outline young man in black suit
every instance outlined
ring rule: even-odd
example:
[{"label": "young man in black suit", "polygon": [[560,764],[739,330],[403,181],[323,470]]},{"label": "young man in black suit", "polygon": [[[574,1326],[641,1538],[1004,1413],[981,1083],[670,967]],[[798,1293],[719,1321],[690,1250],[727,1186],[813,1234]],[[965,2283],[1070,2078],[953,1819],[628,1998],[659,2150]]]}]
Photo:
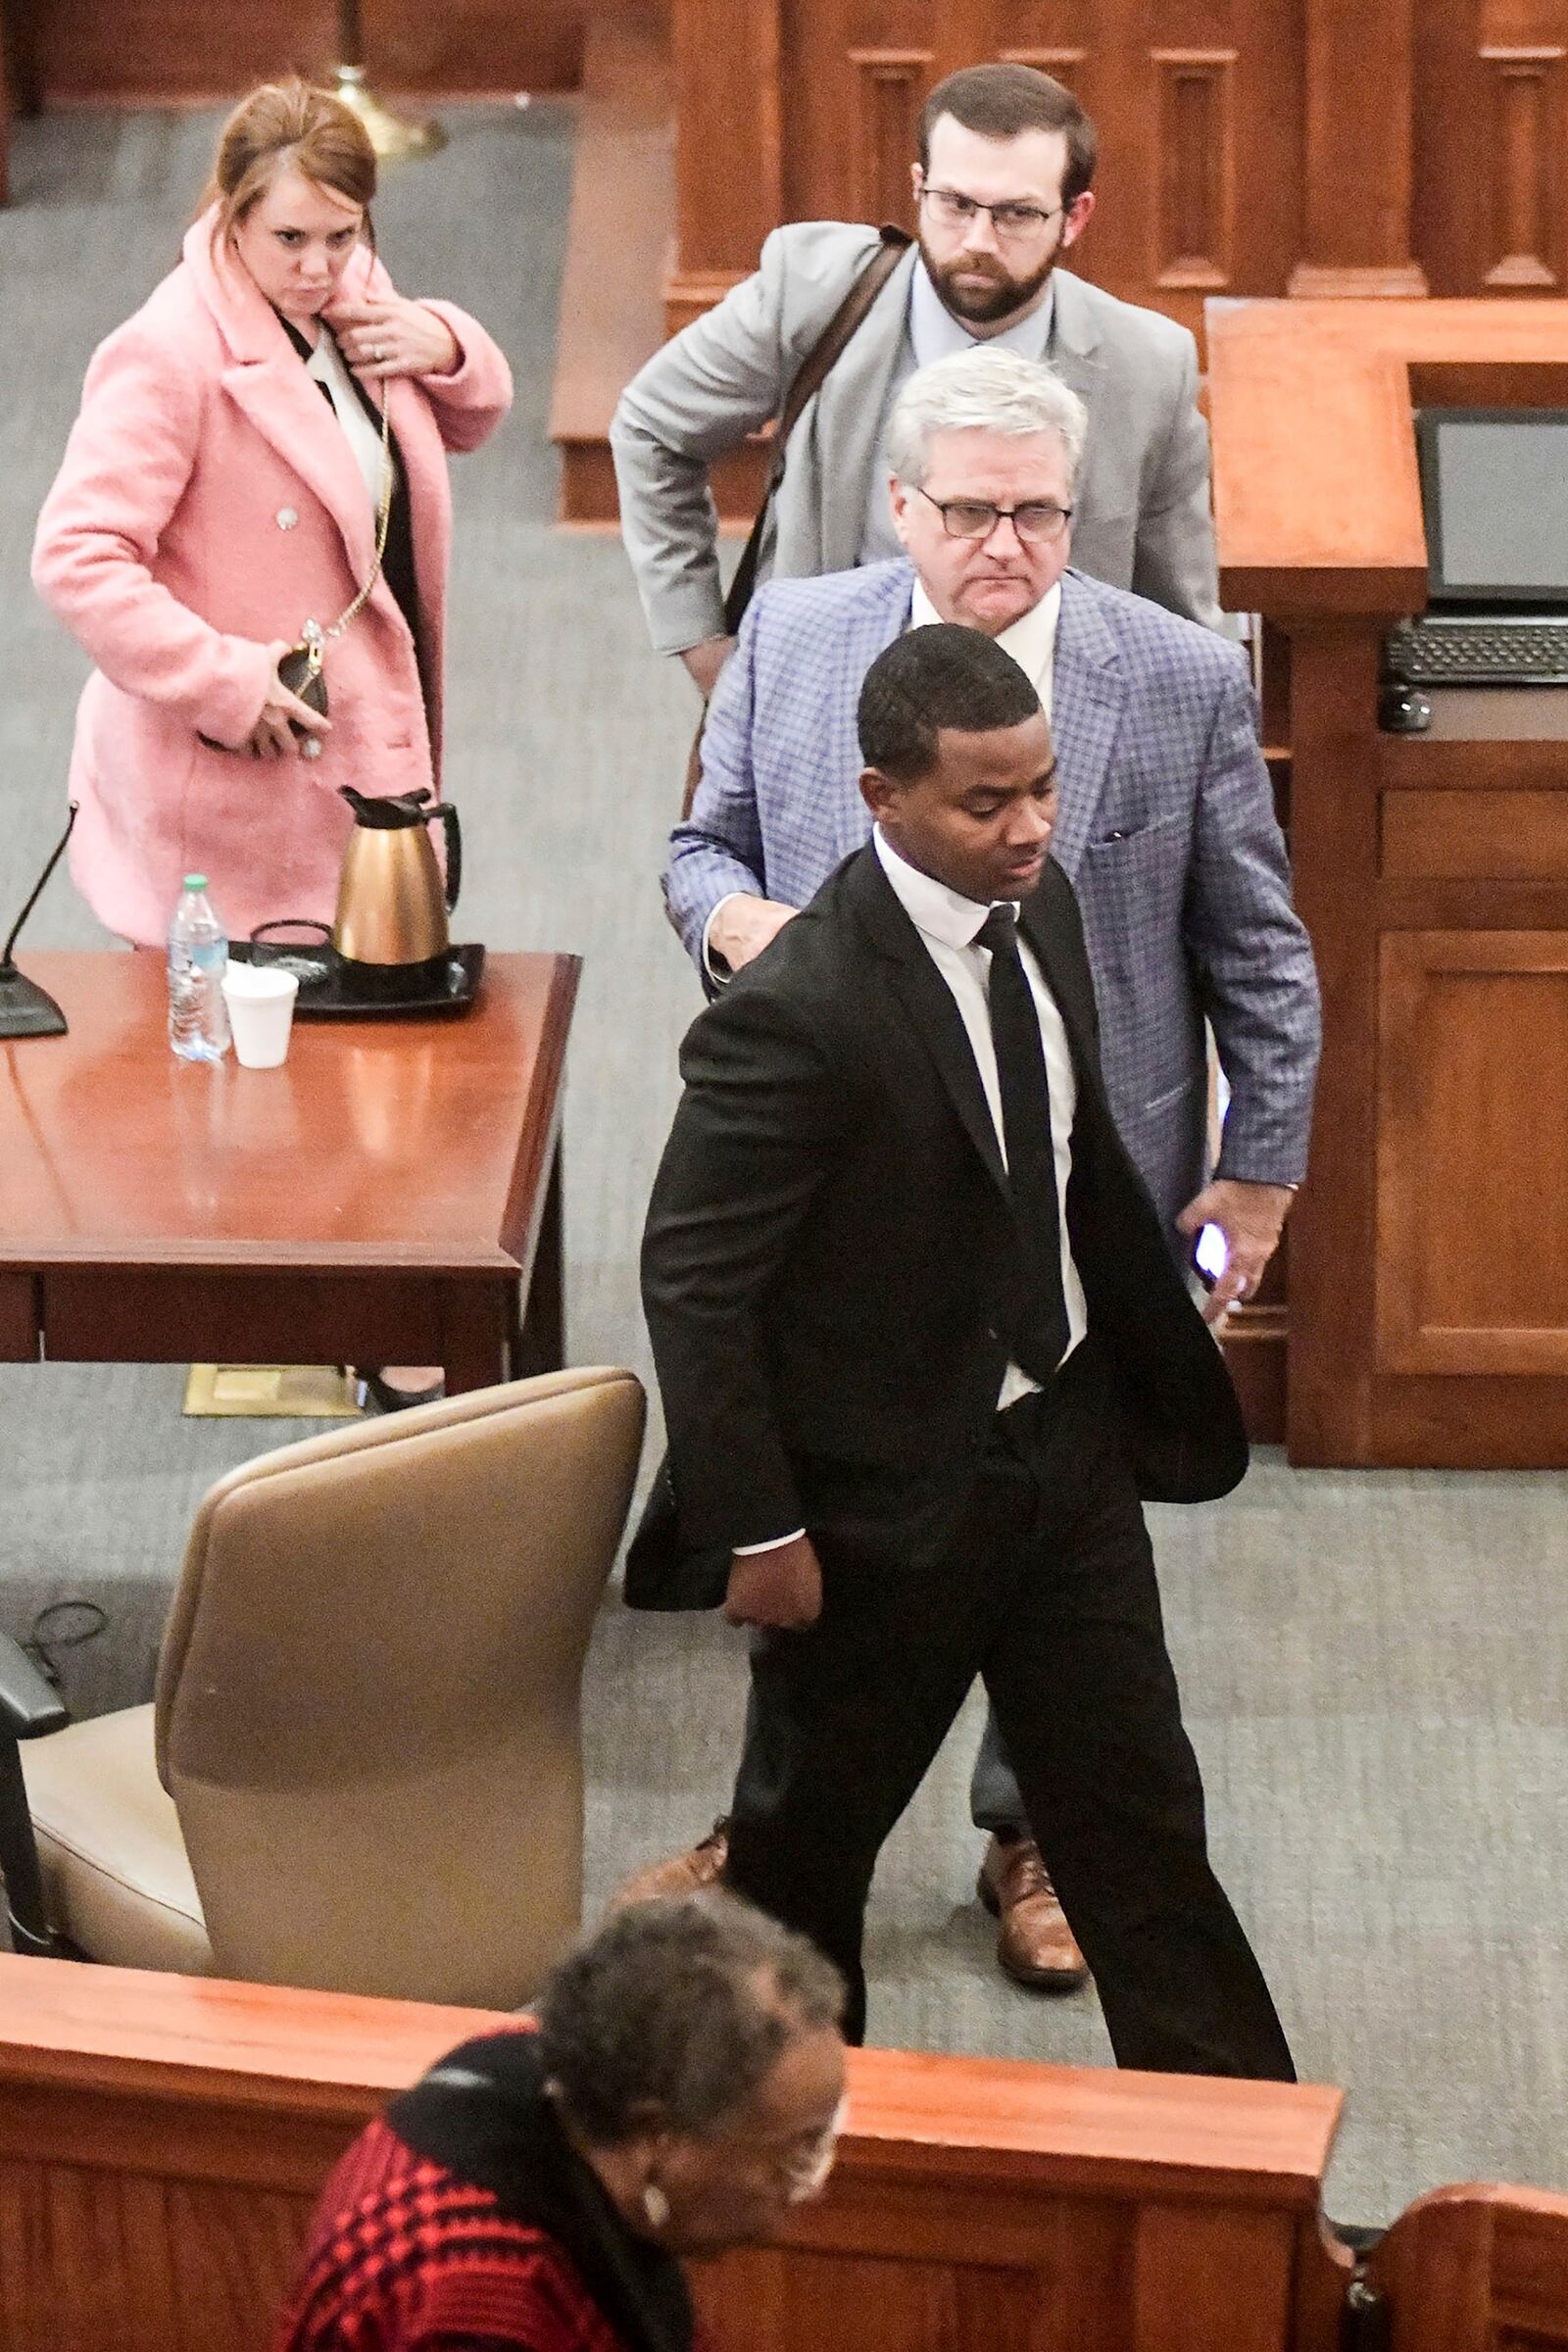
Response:
[{"label": "young man in black suit", "polygon": [[633,1606],[715,1606],[756,1630],[746,1748],[731,1813],[728,1883],[815,1940],[850,1979],[852,2035],[863,2032],[862,1916],[876,1858],[978,1674],[986,1682],[1052,1877],[1096,1979],[1117,2061],[1134,2067],[1291,2079],[1291,2056],[1255,1959],[1207,1860],[1200,1775],[1179,1712],[1140,1497],[1196,1501],[1226,1494],[1246,1472],[1247,1443],[1222,1360],[1172,1265],[1154,1209],[1114,1131],[1099,1074],[1093,992],[1071,885],[1046,855],[1055,808],[1054,757],[1035,689],[1002,649],[976,632],[940,624],[899,638],[869,670],[858,714],[875,835],[690,1030],[682,1051],[685,1089],[656,1184],[644,1245],[644,1296],[669,1433],[669,1454],[627,1566]]}]

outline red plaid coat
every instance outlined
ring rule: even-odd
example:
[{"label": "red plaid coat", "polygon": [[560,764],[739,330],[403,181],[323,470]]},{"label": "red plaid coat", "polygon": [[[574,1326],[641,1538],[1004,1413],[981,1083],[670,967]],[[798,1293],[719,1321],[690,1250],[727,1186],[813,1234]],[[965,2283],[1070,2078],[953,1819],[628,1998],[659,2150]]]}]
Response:
[{"label": "red plaid coat", "polygon": [[595,2306],[569,2259],[544,2233],[500,2214],[494,2196],[411,2150],[379,2120],[351,2146],[330,2177],[314,2221],[296,2288],[277,2338],[275,2352],[497,2352],[509,2346],[527,2352],[626,2352],[625,2340]]}]

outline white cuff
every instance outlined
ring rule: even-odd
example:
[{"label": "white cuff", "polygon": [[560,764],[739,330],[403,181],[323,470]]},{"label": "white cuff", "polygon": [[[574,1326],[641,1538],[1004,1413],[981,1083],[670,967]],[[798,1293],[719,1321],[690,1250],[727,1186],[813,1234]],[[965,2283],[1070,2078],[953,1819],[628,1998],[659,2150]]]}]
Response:
[{"label": "white cuff", "polygon": [[732,1555],[738,1557],[755,1556],[771,1551],[803,1539],[806,1533],[803,1527],[788,1535],[762,1543],[732,1546]]},{"label": "white cuff", "polygon": [[702,936],[701,955],[704,971],[715,987],[722,988],[734,975],[733,970],[726,960],[712,949],[710,937],[712,925],[722,908],[734,900],[751,894],[732,892],[724,895],[714,906],[705,923]]}]

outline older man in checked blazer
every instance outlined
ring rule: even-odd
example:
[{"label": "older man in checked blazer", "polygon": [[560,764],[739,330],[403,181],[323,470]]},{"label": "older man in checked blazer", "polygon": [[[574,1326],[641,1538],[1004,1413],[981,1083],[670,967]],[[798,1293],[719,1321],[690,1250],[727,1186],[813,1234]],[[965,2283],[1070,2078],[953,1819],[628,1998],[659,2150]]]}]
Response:
[{"label": "older man in checked blazer", "polygon": [[[1058,761],[1060,804],[1051,850],[1079,900],[1100,1016],[1104,1083],[1113,1117],[1182,1263],[1205,1223],[1222,1230],[1228,1258],[1208,1307],[1211,1320],[1254,1289],[1278,1241],[1292,1194],[1303,1178],[1319,1042],[1318,996],[1310,946],[1291,904],[1287,856],[1260,749],[1246,657],[1235,644],[1140,597],[1094,581],[1070,567],[1072,495],[1087,425],[1081,402],[1044,364],[986,347],[939,361],[910,378],[894,411],[888,435],[893,521],[908,558],[816,578],[769,581],[758,595],[710,709],[696,803],[673,836],[664,884],[669,910],[711,994],[757,955],[868,835],[855,716],[859,689],[876,656],[909,627],[956,620],[995,638],[1031,677],[1047,712]],[[976,1824],[992,1833],[979,1891],[1002,1918],[1001,1964],[1020,1983],[1059,1989],[1084,1974],[1027,1834],[1014,1783],[990,1723],[971,1789]],[[1230,1097],[1217,1168],[1208,1168],[1206,1025],[1211,1025]],[[722,1829],[692,1853],[644,1876],[644,1886],[715,1875],[723,1860]]]}]

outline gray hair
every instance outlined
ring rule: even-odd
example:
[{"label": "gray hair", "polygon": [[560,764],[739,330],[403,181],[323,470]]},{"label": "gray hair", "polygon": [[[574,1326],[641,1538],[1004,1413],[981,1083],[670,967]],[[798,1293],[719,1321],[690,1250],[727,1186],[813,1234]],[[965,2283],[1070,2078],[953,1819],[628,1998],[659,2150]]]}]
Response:
[{"label": "gray hair", "polygon": [[610,2147],[627,2139],[653,2117],[667,2130],[700,2134],[747,2101],[801,2033],[841,2025],[845,1989],[838,1972],[808,1941],[733,1896],[720,1891],[687,1898],[662,1898],[621,1909],[552,1973],[536,2005],[542,2059],[567,2115],[590,2146]]},{"label": "gray hair", "polygon": [[1050,367],[1002,348],[981,344],[927,365],[906,381],[894,406],[887,437],[888,458],[895,477],[909,488],[921,488],[927,473],[931,436],[944,431],[983,430],[1013,438],[1048,431],[1057,434],[1067,457],[1069,488],[1075,480],[1086,438],[1088,418],[1084,404]]}]

